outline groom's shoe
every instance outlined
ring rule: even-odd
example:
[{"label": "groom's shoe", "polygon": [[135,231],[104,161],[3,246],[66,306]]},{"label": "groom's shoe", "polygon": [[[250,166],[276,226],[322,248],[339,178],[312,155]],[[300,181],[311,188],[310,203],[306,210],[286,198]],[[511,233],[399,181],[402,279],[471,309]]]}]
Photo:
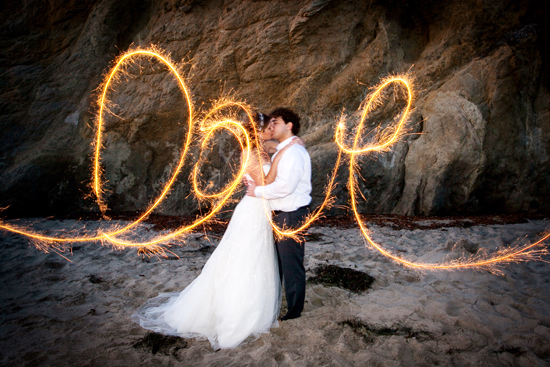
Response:
[{"label": "groom's shoe", "polygon": [[300,316],[294,317],[290,317],[287,315],[286,315],[281,318],[280,319],[281,321],[285,321],[297,318]]}]

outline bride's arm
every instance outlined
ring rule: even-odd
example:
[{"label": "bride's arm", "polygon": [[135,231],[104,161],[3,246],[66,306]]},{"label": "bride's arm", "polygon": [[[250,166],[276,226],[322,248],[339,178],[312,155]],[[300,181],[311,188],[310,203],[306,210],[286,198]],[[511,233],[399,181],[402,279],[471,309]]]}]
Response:
[{"label": "bride's arm", "polygon": [[248,164],[246,168],[245,173],[247,173],[251,176],[254,181],[256,185],[263,185],[262,177],[263,173],[261,166],[258,162],[257,154],[253,153],[250,158]]},{"label": "bride's arm", "polygon": [[284,152],[291,146],[295,144],[300,144],[298,145],[306,146],[305,145],[302,139],[298,137],[296,137],[276,155],[273,161],[270,169],[265,179],[265,185],[272,184],[270,183],[274,182],[277,174],[277,170],[279,162],[280,161],[282,157]]},{"label": "bride's arm", "polygon": [[274,153],[278,150],[276,148],[279,143],[275,141],[271,140],[267,140],[269,141],[265,141],[263,144],[267,153],[270,154]]},{"label": "bride's arm", "polygon": [[287,148],[286,147],[278,153],[272,163],[269,171],[265,179],[265,185],[268,185],[275,181],[275,179],[277,174],[277,170],[278,164],[282,156],[283,151]]}]

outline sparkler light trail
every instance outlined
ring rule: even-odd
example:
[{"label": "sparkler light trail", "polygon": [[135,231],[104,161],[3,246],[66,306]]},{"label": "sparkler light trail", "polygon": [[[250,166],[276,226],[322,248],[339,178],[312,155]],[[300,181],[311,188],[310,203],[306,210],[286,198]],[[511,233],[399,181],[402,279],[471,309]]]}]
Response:
[{"label": "sparkler light trail", "polygon": [[[0,221],[0,229],[26,236],[41,250],[62,252],[68,244],[74,242],[97,241],[110,244],[116,249],[131,247],[138,248],[138,253],[150,255],[165,255],[167,241],[184,235],[213,219],[231,197],[239,185],[252,157],[252,146],[259,146],[258,132],[253,124],[254,133],[252,137],[237,119],[235,110],[244,111],[249,121],[253,121],[253,114],[250,107],[244,103],[228,100],[221,100],[197,123],[189,90],[177,67],[168,56],[154,48],[130,50],[117,59],[102,84],[98,103],[91,189],[101,212],[105,214],[108,209],[102,197],[104,182],[101,164],[101,153],[103,146],[104,115],[109,112],[109,95],[112,90],[112,84],[119,81],[126,67],[139,58],[153,59],[164,65],[173,76],[181,91],[188,109],[187,131],[178,163],[156,199],[136,220],[122,227],[98,231],[95,235],[83,236],[48,236]],[[382,245],[373,241],[366,226],[361,219],[357,206],[358,185],[356,177],[358,173],[357,156],[387,151],[406,133],[406,125],[414,97],[410,80],[403,75],[384,79],[365,100],[359,123],[356,128],[351,146],[346,144],[346,118],[340,118],[335,131],[335,141],[339,148],[336,164],[328,181],[323,202],[298,229],[280,228],[272,221],[266,200],[263,207],[277,237],[298,236],[316,220],[330,207],[333,201],[332,192],[336,184],[336,175],[345,154],[349,156],[349,186],[351,209],[363,235],[370,246],[381,254],[407,267],[423,270],[436,269],[447,270],[465,268],[489,269],[494,271],[496,265],[538,259],[549,252],[541,246],[550,236],[550,232],[533,244],[498,250],[494,255],[454,260],[439,264],[428,264],[410,261],[394,254]],[[212,202],[210,212],[187,225],[149,240],[138,242],[125,238],[133,228],[146,219],[168,195],[184,165],[195,133],[195,125],[199,125],[199,131],[202,135],[201,153],[218,130],[228,131],[237,141],[242,152],[241,166],[231,181],[217,193],[207,193],[199,187],[200,168],[205,162],[201,155],[192,172],[191,178],[195,195],[199,200],[208,200]],[[397,122],[383,129],[378,128],[368,132],[378,131],[372,141],[361,146],[365,121],[374,108],[384,103],[384,91],[392,86],[397,95],[405,96],[406,104]],[[261,152],[256,148],[257,159],[261,162]]]},{"label": "sparkler light trail", "polygon": [[[462,258],[439,264],[432,264],[409,261],[397,255],[392,253],[381,245],[373,241],[366,226],[360,216],[357,206],[357,194],[359,190],[356,176],[357,170],[356,156],[372,152],[380,152],[386,150],[397,141],[404,132],[404,125],[409,114],[413,99],[413,94],[410,81],[405,77],[391,77],[382,81],[368,99],[355,133],[352,148],[345,146],[343,139],[345,126],[342,122],[338,124],[335,135],[335,140],[341,150],[349,154],[349,176],[348,181],[352,211],[363,235],[370,246],[383,255],[407,267],[422,270],[446,270],[472,268],[483,269],[495,272],[499,272],[498,266],[509,263],[541,259],[542,255],[548,254],[548,250],[540,247],[550,236],[550,232],[534,243],[522,246],[516,246],[506,249],[500,249],[492,256],[482,255],[469,258]],[[406,90],[407,98],[407,103],[396,126],[387,129],[378,134],[378,143],[373,143],[360,147],[361,134],[365,119],[374,107],[382,103],[381,92],[393,84],[399,84]]]},{"label": "sparkler light trail", "polygon": [[249,159],[251,147],[250,142],[251,138],[239,122],[231,119],[212,120],[215,113],[225,108],[232,107],[239,107],[244,110],[251,121],[253,115],[246,104],[228,101],[220,103],[205,117],[201,130],[206,133],[202,147],[216,129],[226,129],[236,137],[243,153],[241,169],[232,182],[223,190],[219,193],[214,195],[202,195],[198,187],[196,180],[200,162],[195,166],[194,175],[194,187],[199,197],[218,198],[210,212],[189,225],[180,228],[166,235],[145,242],[134,242],[116,237],[124,234],[148,217],[155,208],[165,199],[182,168],[191,143],[194,130],[193,104],[187,87],[177,68],[170,58],[153,47],[149,50],[130,50],[117,59],[114,66],[106,76],[98,102],[99,110],[96,122],[95,154],[93,163],[92,190],[101,211],[105,213],[107,207],[102,199],[102,172],[100,161],[104,120],[104,114],[109,104],[108,97],[109,88],[113,82],[118,80],[119,75],[135,58],[144,57],[156,59],[165,65],[174,76],[177,81],[188,107],[189,113],[187,124],[188,128],[187,134],[179,161],[170,178],[164,186],[159,196],[147,210],[137,219],[124,227],[98,233],[97,235],[73,237],[60,237],[48,236],[23,228],[0,222],[0,229],[26,236],[34,242],[37,248],[46,251],[50,249],[57,252],[64,250],[64,245],[73,242],[102,241],[112,244],[114,248],[135,247],[139,248],[139,253],[164,255],[165,249],[159,245],[167,240],[177,237],[189,232],[214,217],[224,205],[240,183]]},{"label": "sparkler light trail", "polygon": [[93,173],[92,187],[100,210],[104,213],[107,209],[102,199],[102,172],[100,164],[100,156],[102,145],[102,134],[104,125],[103,116],[105,110],[108,103],[107,97],[111,83],[116,80],[122,68],[127,65],[134,58],[138,56],[145,56],[157,59],[167,66],[170,72],[174,75],[183,94],[188,108],[188,129],[187,136],[179,162],[171,177],[166,183],[157,200],[146,210],[142,216],[128,227],[121,229],[119,233],[123,232],[136,225],[148,216],[165,198],[174,182],[182,167],[190,145],[193,128],[193,104],[187,87],[183,79],[180,75],[174,63],[170,61],[169,57],[164,55],[154,48],[150,50],[140,50],[130,51],[124,54],[117,60],[115,65],[108,74],[105,81],[102,86],[102,92],[98,102],[99,110],[97,120]]}]

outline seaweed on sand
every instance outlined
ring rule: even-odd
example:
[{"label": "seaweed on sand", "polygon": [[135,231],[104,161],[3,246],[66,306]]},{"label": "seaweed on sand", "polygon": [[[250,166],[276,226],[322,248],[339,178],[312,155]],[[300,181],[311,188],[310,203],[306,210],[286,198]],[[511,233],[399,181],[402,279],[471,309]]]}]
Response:
[{"label": "seaweed on sand", "polygon": [[344,268],[334,265],[322,265],[314,269],[314,276],[308,279],[309,282],[329,286],[334,286],[348,290],[355,293],[360,293],[368,290],[371,286],[375,279],[368,274],[363,272],[348,268]]},{"label": "seaweed on sand", "polygon": [[403,336],[407,339],[413,338],[422,341],[433,339],[434,337],[431,333],[424,331],[416,331],[404,326],[390,327],[377,327],[369,325],[358,319],[352,319],[339,322],[339,324],[350,327],[353,331],[355,333],[362,337],[367,343],[373,343],[377,337],[390,336]]},{"label": "seaweed on sand", "polygon": [[172,356],[176,357],[179,350],[187,347],[187,341],[179,337],[165,335],[158,333],[150,332],[133,344],[133,347],[137,349],[143,349],[151,352],[153,355],[159,352],[168,356],[172,355]]}]

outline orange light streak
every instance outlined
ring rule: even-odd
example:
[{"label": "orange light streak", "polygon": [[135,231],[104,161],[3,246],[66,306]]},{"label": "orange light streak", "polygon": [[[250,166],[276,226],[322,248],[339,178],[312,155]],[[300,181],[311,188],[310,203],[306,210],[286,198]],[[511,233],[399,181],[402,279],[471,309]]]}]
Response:
[{"label": "orange light streak", "polygon": [[[335,140],[341,150],[353,156],[357,154],[363,154],[371,152],[380,152],[388,149],[399,140],[404,131],[404,127],[408,117],[413,100],[413,95],[410,83],[405,77],[391,77],[383,81],[371,95],[362,113],[360,121],[354,139],[353,148],[346,147],[343,141],[345,126],[342,120],[337,126],[335,136]],[[383,137],[381,142],[377,144],[369,144],[362,148],[357,148],[365,120],[368,115],[377,104],[381,103],[379,99],[383,90],[390,85],[395,83],[398,83],[405,87],[407,92],[407,104],[397,125],[393,130],[393,134],[387,137]]]},{"label": "orange light streak", "polygon": [[[45,251],[49,249],[58,250],[63,250],[62,245],[71,242],[106,241],[112,244],[115,248],[138,247],[140,253],[164,255],[164,249],[158,245],[175,237],[180,236],[209,221],[225,204],[240,183],[250,157],[250,138],[247,132],[237,121],[229,120],[215,121],[208,126],[201,126],[201,130],[207,132],[203,146],[214,131],[219,128],[227,129],[236,137],[243,153],[243,157],[241,169],[233,181],[221,193],[205,196],[211,198],[217,198],[221,197],[210,212],[206,215],[187,226],[183,226],[169,234],[149,241],[140,242],[118,239],[117,235],[124,234],[141,222],[163,201],[169,192],[182,168],[191,143],[194,123],[193,112],[193,105],[190,94],[186,85],[173,62],[153,47],[151,50],[130,50],[117,59],[114,67],[109,71],[102,86],[102,92],[98,101],[99,111],[96,121],[96,129],[95,150],[93,165],[92,188],[101,211],[105,213],[107,208],[100,197],[103,191],[102,187],[100,157],[102,145],[103,115],[108,103],[107,95],[112,82],[116,80],[116,75],[134,58],[144,56],[157,59],[167,66],[171,73],[175,76],[182,91],[189,110],[188,127],[187,135],[178,164],[171,177],[164,186],[159,196],[154,202],[138,219],[123,227],[91,236],[65,237],[46,236],[39,233],[5,223],[0,223],[0,229],[26,236],[35,242],[37,248]],[[252,113],[244,103],[226,102],[218,105],[205,117],[204,122],[211,120],[213,114],[224,108],[234,106],[242,108],[252,121]],[[198,162],[194,171],[196,177],[200,162]],[[200,194],[195,181],[194,186]],[[239,129],[244,138],[238,134]]]},{"label": "orange light streak", "polygon": [[[118,239],[110,233],[104,235],[105,238],[111,242],[114,246],[122,248],[125,247],[134,247],[158,249],[160,244],[191,231],[199,225],[204,224],[215,216],[217,212],[221,210],[236,189],[240,184],[248,162],[250,154],[250,138],[247,132],[238,122],[227,120],[218,123],[210,127],[208,137],[216,129],[220,128],[229,129],[230,126],[240,130],[244,136],[244,139],[236,133],[233,134],[239,142],[241,149],[244,153],[244,158],[239,172],[226,189],[219,193],[211,195],[213,197],[222,197],[214,205],[213,209],[206,215],[187,226],[183,226],[166,235],[160,236],[148,241],[139,242],[135,242],[127,240]],[[194,186],[199,187],[195,181]],[[199,161],[195,167],[199,165]]]},{"label": "orange light streak", "polygon": [[[195,165],[192,176],[192,181],[195,194],[202,199],[211,199],[227,195],[231,195],[241,180],[250,158],[251,139],[247,132],[240,123],[232,119],[222,120],[221,122],[214,117],[222,110],[232,108],[242,109],[245,113],[249,121],[253,121],[252,111],[246,104],[239,102],[222,100],[204,117],[201,128],[201,132],[207,132],[200,147],[203,149],[213,133],[218,127],[222,127],[228,130],[238,140],[244,155],[243,156],[241,170],[235,179],[227,185],[225,189],[215,194],[206,194],[201,191],[198,184],[198,177],[200,169],[200,162]],[[231,125],[238,130],[244,135],[247,149],[243,150],[243,144],[239,136],[236,131],[230,128]],[[254,124],[252,124],[256,146],[259,146],[258,135]],[[258,159],[261,153],[257,150]],[[225,123],[228,125],[223,125]]]},{"label": "orange light streak", "polygon": [[328,183],[325,189],[325,198],[321,204],[314,212],[307,216],[303,224],[297,228],[289,229],[278,227],[273,221],[270,214],[270,210],[267,203],[269,201],[263,198],[264,209],[274,231],[274,235],[278,238],[289,237],[299,240],[299,235],[306,229],[316,220],[320,217],[324,210],[329,209],[333,203],[334,198],[331,194],[336,184],[335,182],[338,168],[341,165],[342,151],[339,151],[334,169],[333,170]]},{"label": "orange light streak", "polygon": [[[346,147],[343,142],[344,123],[339,123],[335,135],[335,139],[341,150],[349,154],[350,158],[349,165],[349,181],[348,181],[352,211],[363,235],[371,247],[383,255],[407,267],[422,270],[445,270],[471,268],[484,269],[496,272],[500,270],[495,266],[509,263],[540,259],[540,255],[549,254],[546,249],[535,249],[550,237],[550,232],[532,244],[505,249],[500,249],[492,256],[475,256],[471,258],[463,258],[439,264],[433,264],[409,261],[392,253],[381,245],[373,241],[369,234],[369,230],[363,222],[358,211],[356,194],[359,190],[356,175],[357,171],[356,156],[372,152],[380,152],[388,149],[395,143],[404,132],[404,125],[407,120],[413,100],[413,95],[410,81],[405,77],[390,77],[383,81],[371,95],[362,114],[351,148]],[[362,148],[358,147],[364,122],[368,114],[379,101],[382,90],[394,83],[399,83],[407,90],[407,104],[397,125],[390,136],[381,136],[379,144],[369,144]]]},{"label": "orange light streak", "polygon": [[[291,230],[278,227],[271,219],[268,213],[268,208],[264,200],[264,208],[274,230],[275,235],[279,238],[286,237],[296,237],[306,229],[316,220],[320,217],[324,210],[330,208],[334,199],[331,194],[334,187],[338,169],[341,163],[342,157],[342,151],[353,156],[357,154],[364,154],[370,152],[383,151],[389,149],[402,136],[404,129],[413,100],[412,95],[412,90],[410,84],[405,77],[396,77],[385,79],[370,97],[362,113],[355,137],[353,149],[346,147],[343,141],[344,138],[345,122],[342,117],[337,126],[335,134],[335,140],[340,149],[337,158],[336,163],[325,190],[325,197],[323,201],[316,211],[306,218],[303,224],[299,227]],[[357,149],[357,143],[360,138],[365,119],[373,107],[381,103],[380,98],[380,94],[386,87],[393,83],[401,83],[406,89],[408,94],[407,105],[397,126],[389,137],[385,137],[382,142],[376,145],[368,145],[361,149]],[[354,172],[353,163],[350,163],[350,172]]]},{"label": "orange light streak", "polygon": [[101,197],[102,191],[100,156],[102,144],[103,114],[107,101],[107,94],[111,83],[121,68],[126,65],[133,58],[137,56],[146,56],[156,58],[166,65],[170,71],[175,77],[182,92],[188,108],[188,130],[182,153],[179,160],[178,164],[171,177],[164,186],[159,196],[154,202],[137,220],[113,233],[109,235],[114,235],[122,233],[128,230],[144,220],[165,198],[176,180],[177,176],[181,171],[192,140],[193,126],[194,121],[193,116],[193,103],[187,87],[184,81],[173,62],[168,57],[163,55],[157,50],[153,48],[152,50],[141,50],[129,51],[121,56],[109,73],[103,85],[103,90],[99,102],[99,111],[97,121],[95,147],[93,178],[93,187],[97,202],[103,214],[107,208],[103,202]]},{"label": "orange light streak", "polygon": [[[192,223],[165,234],[146,241],[137,242],[122,238],[131,229],[148,217],[155,208],[165,199],[182,169],[192,141],[195,122],[192,99],[184,80],[180,75],[178,69],[169,57],[154,48],[147,50],[130,50],[117,59],[114,66],[105,77],[98,101],[99,110],[96,121],[96,137],[94,143],[94,152],[92,182],[91,187],[101,212],[105,214],[107,207],[102,198],[103,187],[101,156],[103,137],[104,113],[108,111],[108,95],[112,85],[126,66],[136,58],[143,57],[155,59],[164,64],[174,76],[185,100],[189,113],[187,124],[188,129],[179,160],[170,178],[164,185],[157,199],[134,221],[126,225],[106,231],[99,230],[95,235],[74,237],[48,236],[9,224],[0,222],[0,229],[29,237],[39,250],[63,252],[65,244],[72,242],[100,241],[109,243],[116,249],[131,247],[138,248],[138,253],[165,255],[166,241],[182,236],[213,219],[231,197],[240,184],[251,157],[252,141],[259,147],[258,131],[253,123],[254,134],[252,138],[233,115],[229,116],[221,111],[236,109],[244,111],[250,121],[253,121],[253,114],[249,106],[244,103],[221,99],[202,119],[199,130],[202,134],[201,152],[217,130],[222,129],[230,133],[238,142],[242,153],[241,166],[238,172],[228,184],[217,193],[207,193],[202,191],[199,184],[200,168],[205,162],[200,156],[191,174],[194,192],[198,199],[212,200],[212,207],[209,213],[197,219]],[[357,168],[357,156],[389,150],[406,132],[406,124],[414,98],[413,91],[410,80],[403,75],[384,79],[369,97],[361,104],[364,106],[351,147],[345,144],[345,118],[341,118],[335,130],[335,141],[340,150],[333,170],[325,190],[325,198],[319,207],[305,221],[298,229],[279,228],[272,220],[268,203],[264,200],[265,213],[270,222],[277,237],[297,237],[316,220],[330,207],[334,199],[331,194],[336,184],[337,169],[341,166],[343,153],[349,155],[349,185],[351,207],[361,231],[370,246],[381,254],[407,267],[424,270],[442,269],[477,268],[495,270],[495,265],[536,259],[549,252],[544,249],[536,248],[550,237],[549,233],[533,244],[498,250],[493,256],[478,257],[454,260],[439,264],[428,264],[409,261],[394,254],[372,240],[368,229],[362,221],[357,206],[358,183],[356,178]],[[361,148],[360,144],[366,118],[375,107],[383,103],[382,91],[392,85],[403,89],[406,95],[406,104],[397,123],[379,132],[375,143],[367,143]],[[261,150],[256,148],[257,160],[261,162]],[[264,184],[265,177],[261,175]]]}]

